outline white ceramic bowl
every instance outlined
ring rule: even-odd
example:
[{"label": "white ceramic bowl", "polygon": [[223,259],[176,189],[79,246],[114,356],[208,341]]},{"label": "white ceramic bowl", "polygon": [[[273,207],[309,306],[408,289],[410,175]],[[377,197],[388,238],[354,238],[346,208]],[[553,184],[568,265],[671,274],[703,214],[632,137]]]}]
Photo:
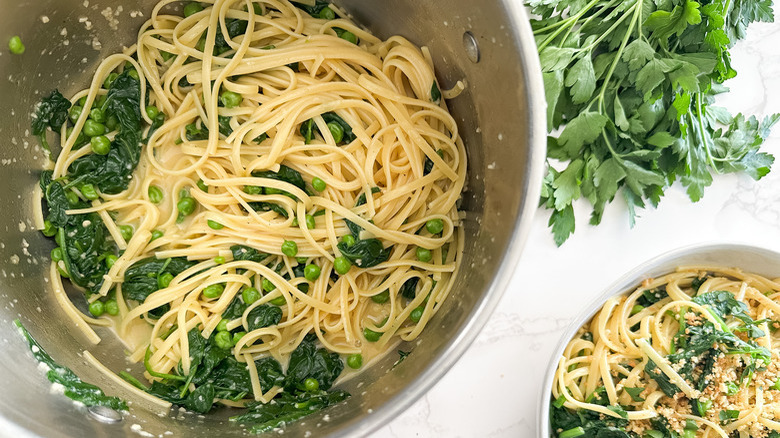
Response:
[{"label": "white ceramic bowl", "polygon": [[538,423],[539,437],[550,438],[549,409],[552,385],[559,359],[566,346],[578,330],[600,310],[607,299],[630,292],[645,279],[659,276],[673,271],[680,265],[709,265],[740,268],[746,271],[772,277],[780,277],[780,253],[766,248],[737,244],[700,244],[677,249],[651,259],[633,269],[619,279],[580,313],[565,330],[550,360],[542,389],[539,406]]}]

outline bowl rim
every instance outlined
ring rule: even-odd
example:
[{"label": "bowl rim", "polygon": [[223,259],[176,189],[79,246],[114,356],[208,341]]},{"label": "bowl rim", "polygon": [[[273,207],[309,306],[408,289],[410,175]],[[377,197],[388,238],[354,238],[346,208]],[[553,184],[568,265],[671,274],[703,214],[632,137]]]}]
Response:
[{"label": "bowl rim", "polygon": [[[551,389],[560,356],[568,343],[583,324],[593,317],[609,298],[624,295],[633,287],[640,283],[644,277],[659,275],[670,272],[667,265],[673,264],[677,260],[688,257],[702,257],[711,253],[749,252],[780,262],[780,253],[776,250],[763,246],[732,242],[707,242],[682,246],[655,256],[637,265],[622,275],[608,287],[580,312],[575,317],[566,327],[561,335],[555,348],[549,359],[539,396],[538,413],[538,436],[545,438],[550,437],[549,412],[549,406],[551,398]],[[739,267],[739,262],[734,265]],[[780,274],[780,266],[777,273]]]},{"label": "bowl rim", "polygon": [[500,0],[511,26],[506,28],[519,50],[519,62],[526,77],[525,86],[528,116],[528,168],[525,177],[526,190],[518,208],[518,213],[508,245],[495,276],[489,285],[485,296],[474,309],[472,316],[449,341],[437,358],[429,364],[425,371],[407,384],[405,389],[387,401],[372,413],[330,436],[349,437],[367,436],[386,425],[405,411],[415,402],[426,394],[452,367],[468,349],[487,323],[509,285],[527,239],[537,208],[545,166],[547,133],[546,122],[546,103],[540,62],[528,15],[523,2],[511,0]]}]

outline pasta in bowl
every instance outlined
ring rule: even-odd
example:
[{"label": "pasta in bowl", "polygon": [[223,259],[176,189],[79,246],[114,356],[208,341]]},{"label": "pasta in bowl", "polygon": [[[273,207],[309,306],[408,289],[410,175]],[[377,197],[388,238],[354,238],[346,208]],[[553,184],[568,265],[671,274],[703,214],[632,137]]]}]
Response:
[{"label": "pasta in bowl", "polygon": [[734,246],[714,247],[710,246],[678,251],[637,270],[598,301],[599,308],[582,319],[566,338],[547,381],[543,430],[547,436],[562,437],[774,437],[780,433],[780,423],[775,420],[774,406],[780,399],[777,344],[777,320],[780,313],[780,284],[772,278],[755,272],[772,273],[771,263],[778,261],[778,254],[753,248]]}]

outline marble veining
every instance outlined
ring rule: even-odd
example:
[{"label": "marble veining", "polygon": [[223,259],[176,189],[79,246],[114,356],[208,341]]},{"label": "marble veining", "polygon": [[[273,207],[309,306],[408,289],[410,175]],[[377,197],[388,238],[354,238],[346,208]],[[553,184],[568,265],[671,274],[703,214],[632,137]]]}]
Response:
[{"label": "marble veining", "polygon": [[[625,208],[619,199],[608,208],[599,227],[588,226],[589,207],[583,203],[576,205],[577,232],[562,248],[555,248],[546,225],[549,212],[539,211],[535,216],[532,230],[513,278],[494,316],[468,351],[437,385],[404,413],[372,436],[383,438],[433,437],[535,437],[542,382],[560,335],[573,318],[608,286],[629,270],[647,260],[677,247],[704,242],[729,242],[760,245],[780,250],[780,126],[776,126],[763,149],[778,156],[775,170],[758,183],[743,175],[719,175],[701,201],[691,205],[682,186],[676,185],[668,190],[658,209],[642,211],[634,229],[629,229]],[[780,62],[775,51],[780,44],[780,24],[757,23],[750,27],[747,38],[732,50],[733,64],[739,73],[738,77],[727,82],[732,92],[721,96],[717,102],[733,111],[762,116],[780,111]]]}]

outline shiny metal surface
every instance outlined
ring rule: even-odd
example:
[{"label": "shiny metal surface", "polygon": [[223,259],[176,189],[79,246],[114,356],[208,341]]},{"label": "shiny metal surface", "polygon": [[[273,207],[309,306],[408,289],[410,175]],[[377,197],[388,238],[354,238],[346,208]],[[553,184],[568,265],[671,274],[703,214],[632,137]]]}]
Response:
[{"label": "shiny metal surface", "polygon": [[705,265],[740,268],[748,272],[764,275],[772,279],[780,276],[780,253],[769,249],[739,244],[702,244],[684,247],[674,250],[643,263],[624,275],[597,298],[578,315],[565,330],[550,360],[541,393],[538,414],[538,437],[551,437],[549,413],[552,386],[559,359],[569,341],[575,336],[576,332],[602,308],[607,299],[623,294],[635,288],[646,278],[652,278],[672,272],[679,266],[690,265]]},{"label": "shiny metal surface", "polygon": [[[36,139],[29,135],[30,115],[34,103],[57,87],[67,96],[86,87],[99,60],[132,41],[155,1],[61,0],[1,1],[0,23],[0,173],[3,178],[0,200],[0,324],[0,387],[0,436],[29,437],[100,437],[133,436],[136,428],[158,436],[170,431],[175,436],[242,436],[243,429],[227,421],[227,408],[203,418],[175,411],[161,417],[87,365],[81,354],[86,348],[113,370],[139,369],[126,361],[122,346],[107,330],[97,330],[104,340],[92,347],[64,317],[48,289],[48,253],[54,244],[33,229],[33,189],[45,159]],[[398,355],[393,354],[342,387],[354,395],[345,403],[287,428],[284,436],[366,435],[399,414],[433,385],[463,353],[488,319],[510,278],[524,242],[538,200],[545,149],[545,132],[543,87],[534,43],[521,0],[500,0],[477,3],[465,0],[393,1],[342,0],[336,2],[380,37],[400,34],[431,49],[443,89],[462,79],[467,82],[466,92],[448,102],[467,147],[470,162],[468,190],[462,199],[468,240],[458,286],[417,343],[403,348],[414,351],[404,362],[389,372]],[[131,403],[131,413],[116,425],[100,422],[63,396],[50,394],[49,383],[10,324],[18,317],[56,360],[72,368],[83,380],[100,385],[108,394],[126,397]],[[13,56],[4,48],[7,40],[18,33],[27,47],[24,56]],[[470,31],[479,48],[479,63],[470,61],[464,47],[464,33]],[[71,293],[73,301],[85,309],[80,293]]]}]

